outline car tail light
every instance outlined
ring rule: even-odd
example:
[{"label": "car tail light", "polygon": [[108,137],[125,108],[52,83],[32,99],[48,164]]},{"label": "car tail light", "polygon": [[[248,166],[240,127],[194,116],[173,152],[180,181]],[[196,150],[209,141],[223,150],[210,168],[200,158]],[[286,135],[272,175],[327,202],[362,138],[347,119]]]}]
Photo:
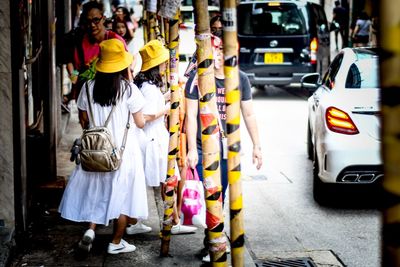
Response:
[{"label": "car tail light", "polygon": [[341,110],[334,107],[329,107],[326,111],[325,118],[326,116],[326,122],[328,127],[331,131],[343,134],[354,135],[359,133],[359,132],[356,126],[350,117],[347,113]]},{"label": "car tail light", "polygon": [[317,56],[318,44],[317,38],[313,38],[310,44],[310,49],[311,61],[310,59],[311,64],[316,64],[317,60]]}]

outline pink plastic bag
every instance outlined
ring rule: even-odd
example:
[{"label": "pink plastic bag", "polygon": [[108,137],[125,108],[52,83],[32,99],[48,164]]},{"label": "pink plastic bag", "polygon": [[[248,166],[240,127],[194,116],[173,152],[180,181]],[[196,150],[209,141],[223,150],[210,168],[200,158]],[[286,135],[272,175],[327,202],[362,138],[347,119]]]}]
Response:
[{"label": "pink plastic bag", "polygon": [[206,228],[206,223],[205,225],[206,217],[206,208],[204,196],[204,188],[202,183],[199,179],[196,169],[192,169],[188,168],[187,171],[185,185],[183,186],[182,193],[181,221],[183,225],[192,225],[200,227]]}]

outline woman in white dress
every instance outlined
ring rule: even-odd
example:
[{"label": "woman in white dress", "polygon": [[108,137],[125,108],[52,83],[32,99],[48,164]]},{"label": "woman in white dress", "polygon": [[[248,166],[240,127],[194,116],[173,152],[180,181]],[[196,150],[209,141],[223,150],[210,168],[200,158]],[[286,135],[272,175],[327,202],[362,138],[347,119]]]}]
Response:
[{"label": "woman in white dress", "polygon": [[[122,163],[117,171],[109,172],[86,172],[78,164],[71,175],[60,204],[59,211],[62,217],[69,220],[79,222],[90,222],[90,227],[85,233],[79,244],[79,248],[89,251],[95,236],[94,230],[97,224],[108,225],[110,220],[117,219],[114,235],[108,246],[108,253],[115,254],[134,251],[136,247],[122,239],[128,218],[135,218],[146,219],[148,215],[147,197],[143,165],[139,142],[135,134],[136,130],[131,129],[128,134]],[[120,147],[122,143],[127,120],[132,124],[135,123],[137,127],[142,128],[145,121],[141,111],[145,101],[143,96],[135,85],[128,80],[129,74],[129,67],[132,62],[132,55],[125,50],[123,42],[117,39],[110,39],[100,43],[101,52],[96,67],[97,72],[94,80],[87,82],[89,97],[84,84],[77,101],[80,117],[80,123],[84,129],[96,125],[103,125],[113,106],[115,107],[108,125],[114,139],[115,144]],[[89,116],[90,111],[88,101],[91,102],[93,114]],[[89,119],[93,118],[94,122]]]},{"label": "woman in white dress", "polygon": [[141,70],[135,78],[134,81],[139,88],[147,102],[142,110],[144,116],[146,121],[145,125],[143,129],[150,142],[146,145],[145,159],[144,161],[146,181],[148,186],[160,186],[160,184],[165,182],[167,171],[167,163],[169,139],[169,134],[163,117],[168,113],[170,108],[169,101],[167,103],[161,91],[163,83],[162,78],[160,73],[165,72],[166,66],[165,62],[169,59],[169,51],[157,40],[152,40],[139,50],[142,60],[142,65]]},{"label": "woman in white dress", "polygon": [[[165,182],[167,174],[169,135],[164,119],[170,108],[169,98],[162,94],[161,89],[163,84],[161,74],[165,72],[166,66],[165,62],[169,59],[169,51],[164,47],[160,41],[156,40],[152,40],[139,50],[142,60],[142,65],[141,70],[134,79],[134,81],[146,99],[146,103],[142,110],[146,121],[145,125],[143,129],[149,141],[146,147],[144,158],[146,182],[148,186],[163,186]],[[173,225],[171,229],[171,234],[175,234],[190,233],[194,232],[197,228],[180,224],[179,215],[175,201],[173,217]],[[176,163],[175,169],[179,180],[179,171]],[[162,195],[165,190],[162,188]]]}]

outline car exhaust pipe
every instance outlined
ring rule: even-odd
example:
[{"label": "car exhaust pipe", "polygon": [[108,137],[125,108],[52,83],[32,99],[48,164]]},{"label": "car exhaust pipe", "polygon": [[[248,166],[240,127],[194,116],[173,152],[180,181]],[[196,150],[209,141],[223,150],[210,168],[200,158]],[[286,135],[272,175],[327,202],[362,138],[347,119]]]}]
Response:
[{"label": "car exhaust pipe", "polygon": [[339,182],[348,183],[372,183],[383,176],[383,174],[375,173],[350,173],[343,175],[343,176],[339,181]]}]

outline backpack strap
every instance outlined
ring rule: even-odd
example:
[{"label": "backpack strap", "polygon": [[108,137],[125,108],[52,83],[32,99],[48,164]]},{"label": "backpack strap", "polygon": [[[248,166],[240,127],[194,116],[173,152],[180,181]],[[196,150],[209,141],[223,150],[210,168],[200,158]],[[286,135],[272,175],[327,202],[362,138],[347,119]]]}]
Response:
[{"label": "backpack strap", "polygon": [[[125,149],[125,145],[126,145],[128,131],[130,127],[129,119],[130,117],[130,111],[128,111],[128,116],[126,125],[123,138],[122,144],[120,148],[120,153],[121,159]],[[88,82],[85,83],[85,84],[89,107],[89,113],[90,118],[92,121],[94,126],[96,126],[93,118],[93,114],[88,85]],[[115,104],[114,106],[113,104],[112,109],[109,114],[104,125],[104,127],[107,127],[108,124],[111,119],[111,116],[115,108]]]},{"label": "backpack strap", "polygon": [[120,148],[120,154],[121,158],[122,158],[124,150],[125,150],[125,143],[126,145],[128,131],[130,127],[129,119],[130,117],[130,111],[128,111],[128,117],[124,133],[122,144]]},{"label": "backpack strap", "polygon": [[[88,82],[85,83],[85,84],[88,101],[89,107],[89,113],[90,118],[93,123],[94,126],[96,126],[93,116],[93,111],[90,96],[88,85]],[[104,127],[107,127],[108,124],[111,119],[111,116],[115,108],[115,105],[113,105],[111,110],[105,122]],[[129,117],[128,118],[129,120]]]}]

